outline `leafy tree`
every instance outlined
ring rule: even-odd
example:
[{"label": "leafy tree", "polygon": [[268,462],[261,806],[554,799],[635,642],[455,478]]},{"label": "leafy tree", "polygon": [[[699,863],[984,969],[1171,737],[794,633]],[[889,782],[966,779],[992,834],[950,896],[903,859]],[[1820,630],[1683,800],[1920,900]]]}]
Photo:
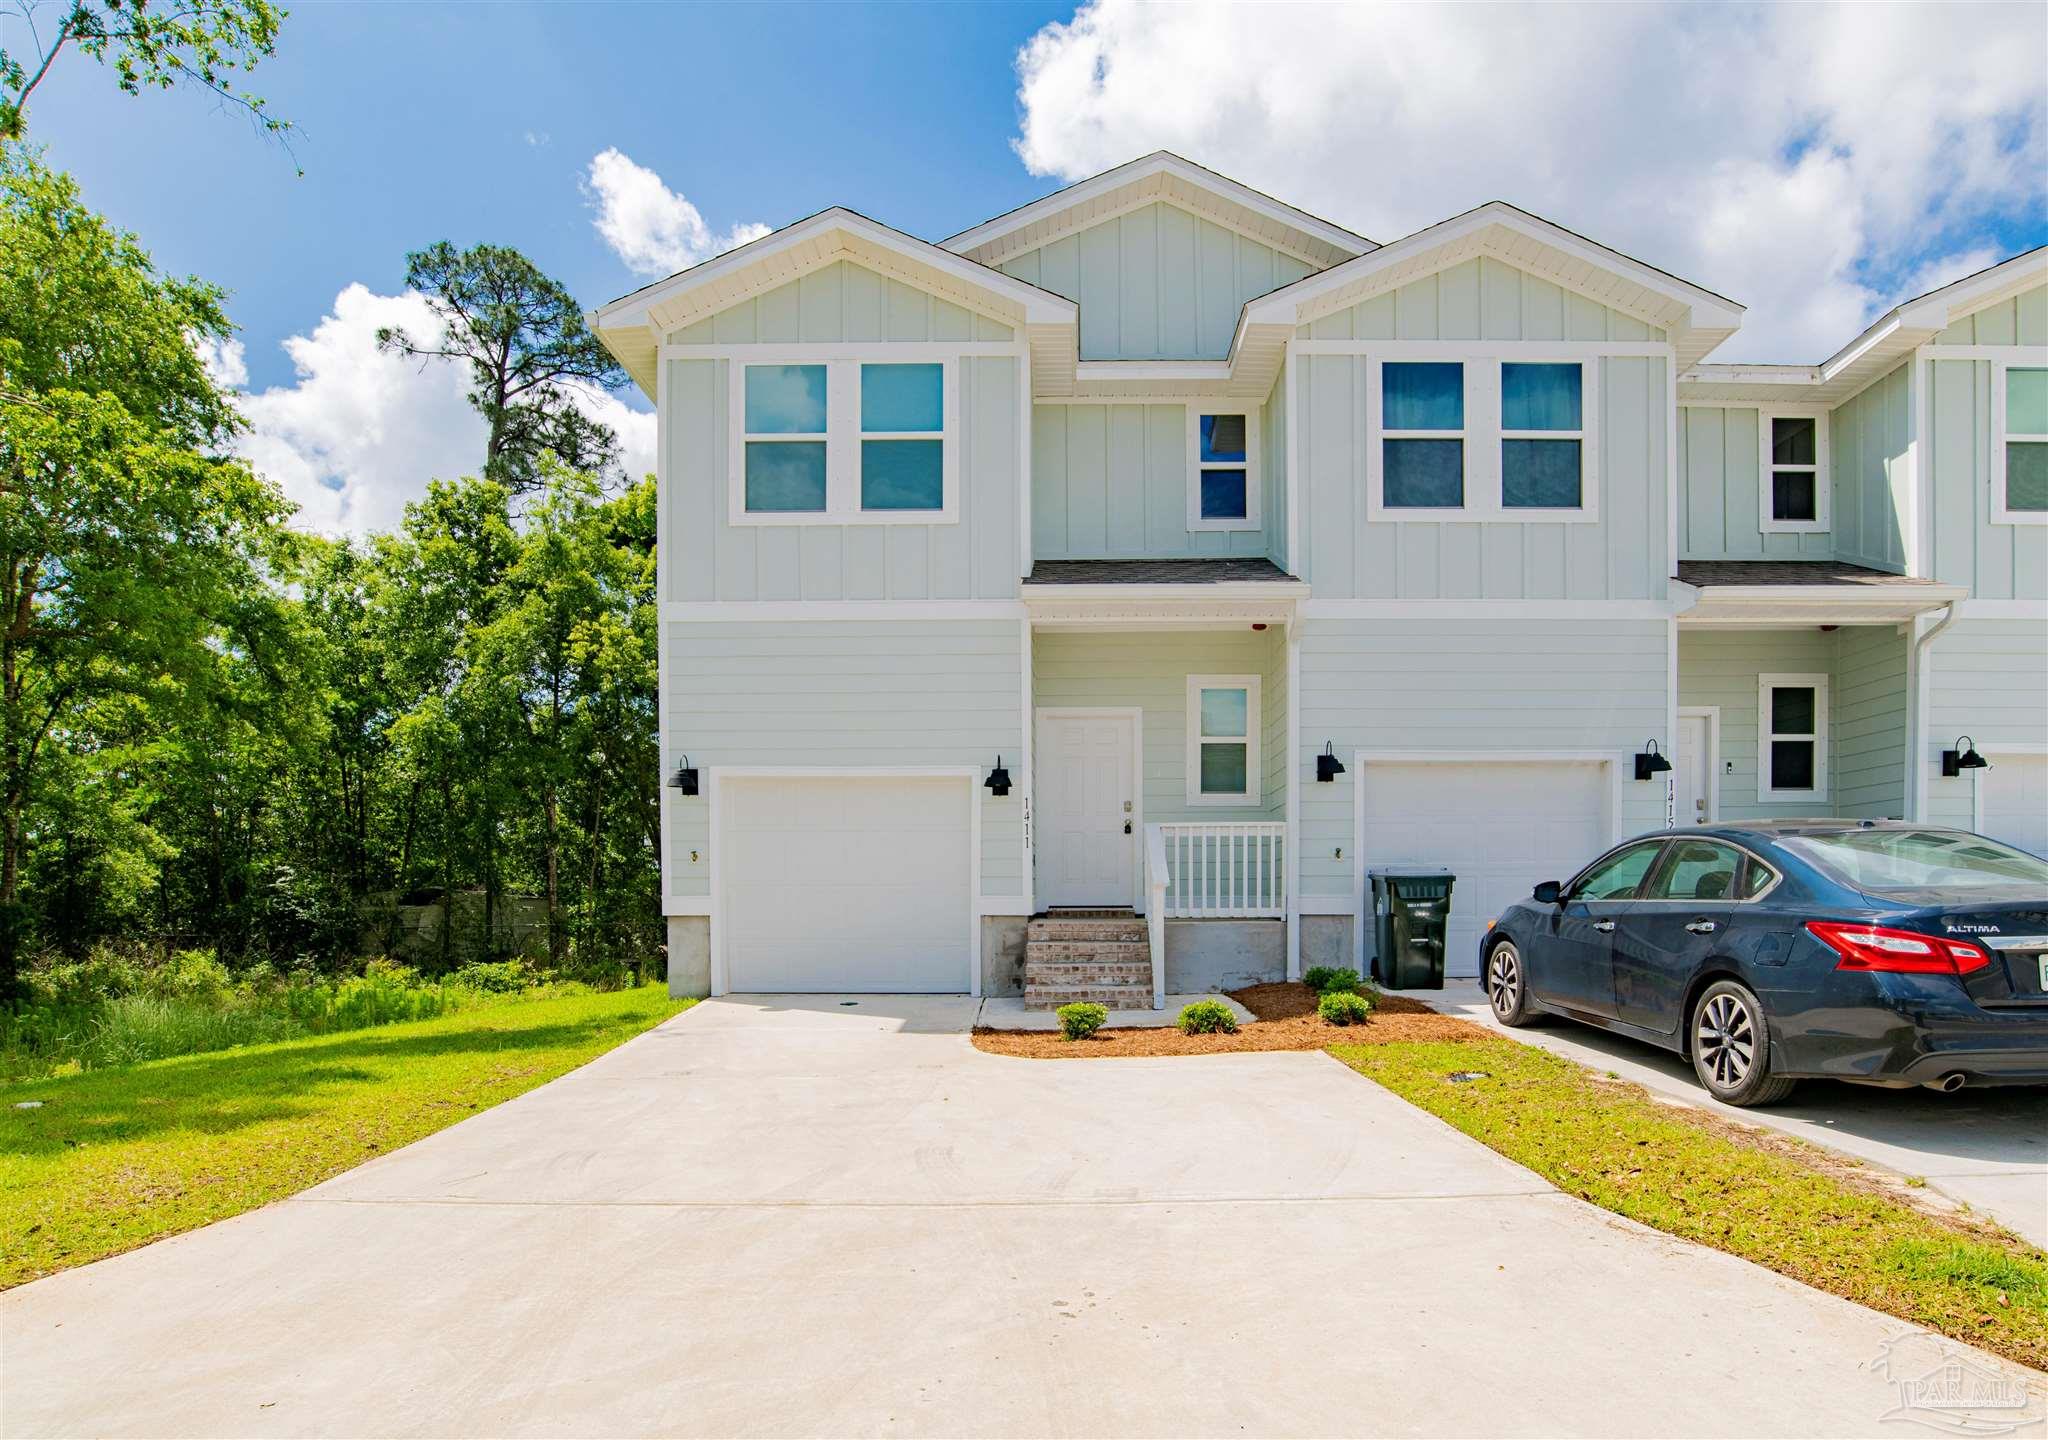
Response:
[{"label": "leafy tree", "polygon": [[11,28],[29,38],[30,52],[0,48],[0,140],[18,140],[24,133],[28,100],[67,45],[97,61],[111,64],[119,90],[137,96],[145,86],[164,90],[180,84],[198,85],[247,113],[265,131],[282,139],[292,127],[268,113],[264,99],[234,88],[234,75],[251,71],[272,52],[286,12],[266,0],[180,0],[153,6],[146,0],[60,0],[43,19],[55,22],[46,43],[38,23],[39,0],[10,0],[0,11],[16,17]]},{"label": "leafy tree", "polygon": [[467,397],[489,426],[482,476],[517,494],[543,485],[541,457],[550,451],[569,469],[603,474],[615,464],[618,440],[609,428],[587,416],[577,403],[577,389],[616,390],[628,377],[587,327],[573,295],[513,248],[485,244],[461,252],[445,240],[408,256],[407,284],[424,295],[445,327],[439,337],[416,337],[392,326],[379,330],[379,344],[404,355],[452,359],[468,365],[472,387]]}]

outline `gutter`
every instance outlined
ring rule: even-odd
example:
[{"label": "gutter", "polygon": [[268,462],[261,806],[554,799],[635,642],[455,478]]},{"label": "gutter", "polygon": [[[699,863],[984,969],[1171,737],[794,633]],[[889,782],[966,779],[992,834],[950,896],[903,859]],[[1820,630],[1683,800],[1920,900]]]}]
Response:
[{"label": "gutter", "polygon": [[1913,721],[1909,752],[1910,778],[1909,794],[1911,819],[1925,823],[1928,794],[1929,770],[1925,754],[1931,692],[1928,683],[1928,661],[1931,643],[1960,617],[1956,602],[1952,601],[1945,606],[1942,618],[1914,640],[1912,652]]}]

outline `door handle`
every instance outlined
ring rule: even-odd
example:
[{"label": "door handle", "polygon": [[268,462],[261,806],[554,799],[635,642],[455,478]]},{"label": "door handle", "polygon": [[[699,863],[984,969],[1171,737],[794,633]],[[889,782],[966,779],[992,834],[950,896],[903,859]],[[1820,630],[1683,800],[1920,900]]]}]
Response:
[{"label": "door handle", "polygon": [[1705,934],[1714,932],[1718,927],[1717,922],[1702,919],[1690,922],[1684,927],[1687,931],[1698,934]]},{"label": "door handle", "polygon": [[1123,833],[1129,835],[1133,833],[1133,826],[1130,820],[1123,821]]},{"label": "door handle", "polygon": [[1599,920],[1594,922],[1592,928],[1603,933],[1612,932],[1615,928],[1615,922],[1612,920]]}]

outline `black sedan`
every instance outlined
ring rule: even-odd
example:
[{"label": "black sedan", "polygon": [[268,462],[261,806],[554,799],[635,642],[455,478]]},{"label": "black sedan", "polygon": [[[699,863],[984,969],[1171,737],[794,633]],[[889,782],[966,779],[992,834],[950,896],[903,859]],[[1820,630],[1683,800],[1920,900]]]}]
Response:
[{"label": "black sedan", "polygon": [[1798,1078],[1818,1077],[1896,1087],[2048,1083],[2048,862],[1973,833],[1894,821],[1810,820],[1697,827],[1640,837],[1613,848],[1566,882],[1545,882],[1494,921],[1481,940],[1481,976],[1495,1016],[1512,1027],[1548,1012],[1632,1036],[1686,1055],[1710,1093],[1733,1106],[1782,1100]]}]

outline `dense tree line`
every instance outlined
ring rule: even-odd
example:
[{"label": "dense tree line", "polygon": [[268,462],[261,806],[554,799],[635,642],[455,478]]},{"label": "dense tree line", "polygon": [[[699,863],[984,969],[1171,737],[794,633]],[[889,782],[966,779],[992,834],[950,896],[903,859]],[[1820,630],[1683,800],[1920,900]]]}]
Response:
[{"label": "dense tree line", "polygon": [[[240,418],[200,361],[199,345],[230,333],[218,289],[158,273],[140,244],[85,209],[72,182],[15,145],[0,161],[0,985],[10,987],[24,957],[105,943],[214,948],[224,957],[326,965],[373,948],[400,898],[447,907],[466,896],[484,917],[474,934],[438,930],[446,964],[492,950],[499,908],[518,895],[545,915],[545,949],[559,968],[643,965],[658,945],[653,487],[568,468],[556,455],[603,466],[615,447],[562,401],[564,381],[616,384],[558,288],[510,250],[431,248],[413,266],[442,306],[479,382],[471,398],[491,424],[478,478],[433,482],[394,534],[335,541],[293,530],[284,497],[231,453]],[[526,372],[477,366],[509,354],[535,357]]]}]

